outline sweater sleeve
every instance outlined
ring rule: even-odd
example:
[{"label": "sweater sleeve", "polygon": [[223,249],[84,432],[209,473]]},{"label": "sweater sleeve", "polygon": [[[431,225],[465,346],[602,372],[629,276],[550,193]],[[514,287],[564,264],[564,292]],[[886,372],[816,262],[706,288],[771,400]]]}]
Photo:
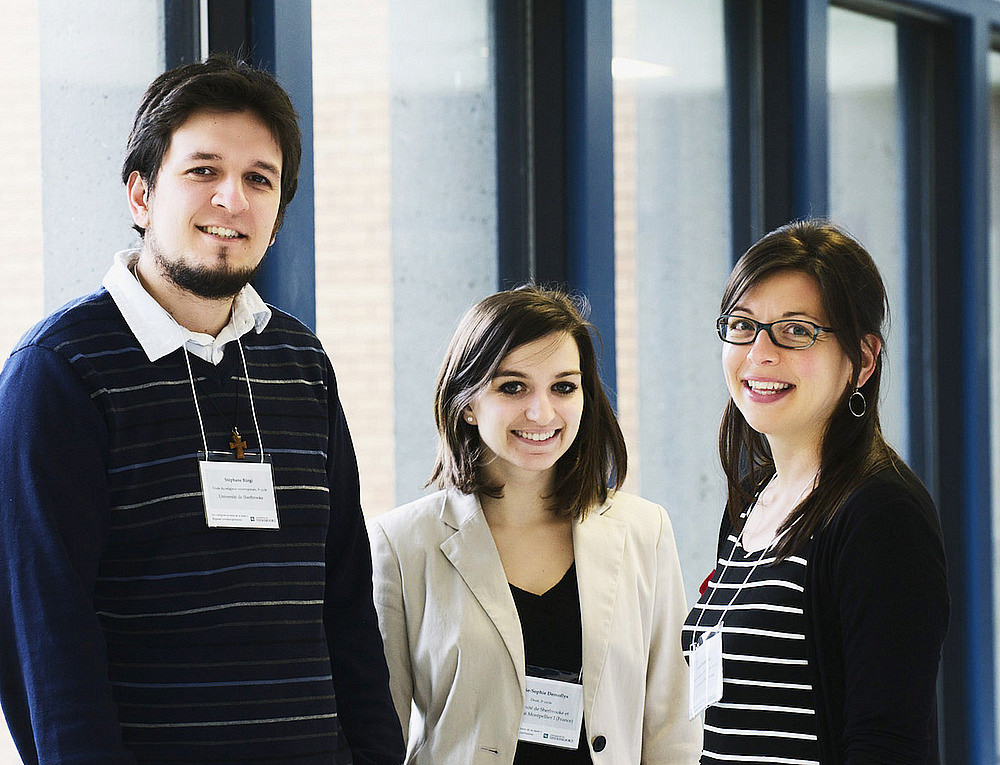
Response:
[{"label": "sweater sleeve", "polygon": [[896,496],[880,498],[856,514],[857,519],[846,527],[832,571],[841,631],[844,686],[843,754],[845,763],[926,763],[936,721],[936,682],[942,644],[947,627],[949,604],[943,547],[933,519],[929,519],[912,497],[898,491]]},{"label": "sweater sleeve", "polygon": [[340,724],[350,746],[355,765],[395,765],[403,761],[404,751],[401,730],[389,690],[389,679],[373,600],[371,552],[360,503],[360,491],[356,459],[346,420],[338,398],[332,369],[328,369],[330,433],[327,469],[329,478],[331,511],[326,554],[325,624],[331,660]]},{"label": "sweater sleeve", "polygon": [[12,353],[0,375],[0,574],[5,597],[0,598],[0,702],[24,763],[77,764],[135,763],[134,758],[125,750],[109,679],[104,636],[92,601],[102,547],[106,541],[110,504],[106,475],[108,436],[106,422],[74,369],[61,355],[44,347],[27,346]]}]

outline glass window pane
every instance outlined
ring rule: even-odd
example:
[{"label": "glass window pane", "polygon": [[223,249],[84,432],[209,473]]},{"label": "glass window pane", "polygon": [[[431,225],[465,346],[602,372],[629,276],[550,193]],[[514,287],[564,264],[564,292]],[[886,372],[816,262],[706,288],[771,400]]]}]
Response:
[{"label": "glass window pane", "polygon": [[[1000,558],[1000,376],[997,372],[1000,367],[1000,195],[997,191],[1000,187],[1000,52],[991,52],[989,56],[990,102],[990,283],[990,312],[991,330],[990,334],[991,402],[991,462],[993,518],[994,598],[994,649],[997,653],[995,659],[995,687],[1000,688],[1000,565],[996,565]],[[997,711],[997,727],[1000,731],[1000,707]],[[996,758],[1000,762],[1000,748]]]},{"label": "glass window pane", "polygon": [[92,4],[68,4],[54,0],[39,1],[41,80],[42,211],[45,311],[50,311],[70,300],[97,289],[116,251],[138,245],[120,176],[120,168],[136,108],[148,84],[165,69],[163,4],[112,0],[101,4],[99,13]]},{"label": "glass window pane", "polygon": [[339,1],[312,4],[313,18],[317,314],[318,332],[333,361],[359,458],[364,506],[369,516],[419,496],[432,467],[436,443],[433,419],[433,389],[438,365],[458,318],[473,302],[496,289],[495,117],[489,5],[487,0],[456,4],[443,0],[378,0],[362,3]]},{"label": "glass window pane", "polygon": [[690,599],[711,567],[724,500],[723,479],[717,456],[716,435],[726,395],[720,364],[720,343],[713,328],[721,293],[730,265],[728,127],[722,0],[617,0],[613,3],[616,278],[619,413],[629,446],[629,489],[665,506],[671,514]]},{"label": "glass window pane", "polygon": [[16,180],[0,192],[0,273],[0,304],[7,320],[0,321],[0,357],[5,357],[19,336],[46,312],[98,287],[114,252],[135,242],[119,174],[125,142],[140,95],[163,67],[163,6],[153,3],[134,3],[129,0],[108,0],[97,14],[89,4],[66,5],[55,0],[11,0],[5,3],[3,60],[5,74],[0,87],[0,138]]},{"label": "glass window pane", "polygon": [[837,8],[829,9],[828,67],[830,124],[830,214],[833,221],[844,226],[866,246],[881,271],[889,297],[891,323],[887,341],[888,354],[887,374],[883,379],[881,420],[887,439],[905,459],[908,451],[906,340],[907,333],[905,256],[902,227],[900,126],[896,28],[893,23]]},{"label": "glass window pane", "polygon": [[4,317],[0,324],[0,364],[23,332],[42,316],[42,231],[41,122],[38,13],[37,0],[12,0],[15,7],[5,14],[4,45],[0,47],[0,69],[6,73],[0,80],[0,113],[6,116],[0,121],[0,143],[4,148],[11,181],[0,186],[0,277],[0,303]]}]

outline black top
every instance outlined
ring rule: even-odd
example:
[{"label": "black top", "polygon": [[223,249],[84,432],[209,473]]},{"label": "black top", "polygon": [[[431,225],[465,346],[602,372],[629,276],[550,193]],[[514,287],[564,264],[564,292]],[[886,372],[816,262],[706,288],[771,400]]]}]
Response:
[{"label": "black top", "polygon": [[[582,632],[579,596],[574,561],[560,581],[545,593],[539,596],[510,585],[521,624],[525,651],[525,661],[530,676],[532,667],[540,667],[550,670],[558,670],[579,675],[582,667]],[[528,742],[518,742],[513,765],[551,765],[592,763],[584,726],[582,730],[578,750],[572,750]]]},{"label": "black top", "polygon": [[769,549],[746,553],[735,533],[728,534],[711,581],[685,622],[682,639],[686,657],[695,633],[699,637],[717,624],[722,616],[724,685],[722,699],[705,710],[703,763],[753,762],[790,762],[819,765],[815,704],[806,647],[803,597],[811,540],[799,553],[779,561]]},{"label": "black top", "polygon": [[[889,762],[910,765],[937,765],[938,755],[936,684],[941,651],[949,616],[949,598],[942,536],[935,506],[918,479],[901,461],[866,479],[843,504],[832,521],[814,534],[808,560],[803,597],[806,648],[815,704],[819,758],[824,765],[864,765]],[[718,542],[721,555],[734,528],[724,517]]]},{"label": "black top", "polygon": [[937,675],[950,609],[943,541],[936,510],[921,482],[903,463],[873,475],[850,496],[829,526],[817,532],[806,580],[805,605],[807,646],[814,675],[821,762],[831,765],[887,762],[925,765],[938,764]]}]

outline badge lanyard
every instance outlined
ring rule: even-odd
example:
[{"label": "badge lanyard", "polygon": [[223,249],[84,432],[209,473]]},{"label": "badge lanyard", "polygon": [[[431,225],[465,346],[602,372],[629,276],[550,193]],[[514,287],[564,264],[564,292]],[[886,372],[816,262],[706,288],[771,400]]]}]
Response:
[{"label": "badge lanyard", "polygon": [[[781,534],[776,534],[755,562],[722,611],[715,625],[698,639],[698,630],[704,616],[710,605],[716,588],[712,588],[693,628],[689,658],[689,714],[692,719],[701,713],[708,706],[720,700],[723,694],[722,647],[723,623],[726,615],[761,562],[792,527],[788,526]],[[723,581],[726,571],[733,561],[737,547],[742,545],[743,534],[751,514],[758,504],[756,499],[748,511],[742,528],[719,576],[719,584]],[[814,485],[818,474],[818,470],[800,492],[792,506],[797,506],[808,489]],[[775,479],[773,475],[768,484]]]},{"label": "badge lanyard", "polygon": [[205,452],[199,456],[199,467],[207,526],[217,528],[279,529],[272,467],[264,450],[250,382],[249,371],[241,341],[236,338],[245,373],[251,412],[258,438],[260,461],[244,462],[239,456],[239,449],[235,462],[227,452],[211,452],[208,448],[207,437],[186,345],[182,346]]},{"label": "badge lanyard", "polygon": [[[265,454],[254,402],[246,358],[240,338],[236,338],[236,342],[239,349],[247,384],[251,413],[258,439],[260,458],[260,463],[265,461]],[[185,343],[184,350],[184,356],[186,364],[197,416],[202,437],[204,449],[206,456],[212,453],[208,450],[207,438],[196,390],[192,369]]]}]

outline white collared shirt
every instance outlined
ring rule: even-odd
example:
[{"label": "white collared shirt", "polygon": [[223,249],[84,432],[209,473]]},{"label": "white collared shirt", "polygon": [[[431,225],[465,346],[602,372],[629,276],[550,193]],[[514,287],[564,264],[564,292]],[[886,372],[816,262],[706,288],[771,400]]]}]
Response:
[{"label": "white collared shirt", "polygon": [[140,250],[126,250],[116,253],[113,264],[105,276],[102,283],[112,297],[128,325],[151,362],[156,361],[184,345],[189,352],[217,366],[223,358],[225,345],[254,329],[259,333],[263,331],[271,317],[271,311],[252,287],[247,284],[235,297],[229,321],[216,337],[203,333],[193,332],[181,326],[142,286],[133,271]]}]

